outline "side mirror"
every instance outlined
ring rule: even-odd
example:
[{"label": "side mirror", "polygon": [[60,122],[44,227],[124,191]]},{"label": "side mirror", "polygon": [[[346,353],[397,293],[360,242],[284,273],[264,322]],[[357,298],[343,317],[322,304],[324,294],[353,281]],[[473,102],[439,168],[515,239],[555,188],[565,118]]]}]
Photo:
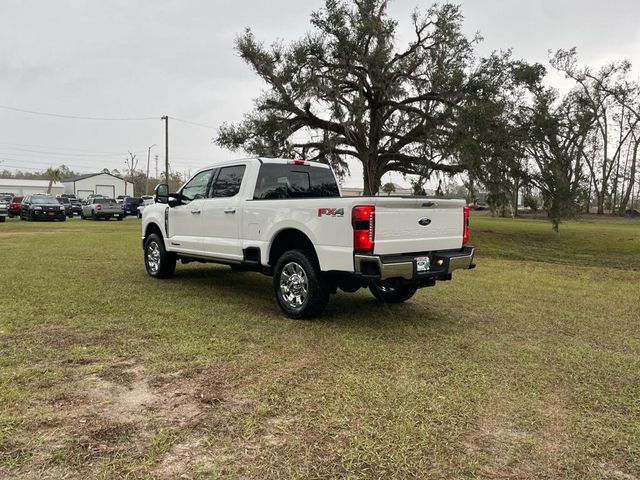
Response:
[{"label": "side mirror", "polygon": [[167,204],[169,201],[169,188],[167,184],[158,184],[154,190],[154,201],[157,203],[162,203]]},{"label": "side mirror", "polygon": [[182,204],[182,198],[180,193],[169,193],[168,203],[170,207],[174,207]]}]

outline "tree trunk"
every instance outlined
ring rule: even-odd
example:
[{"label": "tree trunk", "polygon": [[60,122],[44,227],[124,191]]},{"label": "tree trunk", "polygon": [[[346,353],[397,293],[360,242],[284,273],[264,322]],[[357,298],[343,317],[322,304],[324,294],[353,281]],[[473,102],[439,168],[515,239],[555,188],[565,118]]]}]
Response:
[{"label": "tree trunk", "polygon": [[381,175],[379,171],[379,166],[375,159],[369,159],[363,162],[363,171],[364,187],[363,196],[374,196],[379,193],[381,180]]},{"label": "tree trunk", "polygon": [[604,213],[604,208],[605,196],[604,191],[598,191],[596,192],[597,202],[597,214],[599,215],[603,215]]},{"label": "tree trunk", "polygon": [[[637,162],[638,150],[640,144],[640,140],[637,140],[634,145],[633,154],[631,163],[629,183],[626,191],[621,202],[620,206],[619,215],[625,215],[626,211],[633,189],[635,185],[635,178]],[[632,206],[633,209],[633,203]]]},{"label": "tree trunk", "polygon": [[515,189],[514,187],[513,207],[513,216],[514,218],[518,217],[518,206],[519,194],[518,183],[516,180]]},{"label": "tree trunk", "polygon": [[47,190],[47,194],[48,192],[50,195],[52,188],[53,180],[51,179],[50,178]]}]

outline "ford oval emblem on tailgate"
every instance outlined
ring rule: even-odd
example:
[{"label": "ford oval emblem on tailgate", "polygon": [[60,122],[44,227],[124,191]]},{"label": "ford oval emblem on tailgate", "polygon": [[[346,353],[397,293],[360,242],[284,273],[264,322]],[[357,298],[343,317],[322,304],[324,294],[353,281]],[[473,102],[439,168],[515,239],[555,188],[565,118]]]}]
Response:
[{"label": "ford oval emblem on tailgate", "polygon": [[418,223],[423,226],[428,226],[431,222],[432,221],[428,218],[424,217],[420,219],[419,219]]}]

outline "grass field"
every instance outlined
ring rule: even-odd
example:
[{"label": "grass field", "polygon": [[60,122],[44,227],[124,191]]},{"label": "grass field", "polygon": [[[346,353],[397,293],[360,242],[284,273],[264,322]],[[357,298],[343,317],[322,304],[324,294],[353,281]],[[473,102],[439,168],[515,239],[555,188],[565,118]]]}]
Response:
[{"label": "grass field", "polygon": [[640,222],[628,220],[592,220],[562,224],[560,235],[553,235],[548,223],[537,220],[472,218],[472,243],[479,247],[476,270],[456,273],[453,281],[422,290],[406,305],[380,306],[367,291],[333,296],[326,315],[315,321],[293,321],[282,316],[272,297],[270,279],[254,273],[232,273],[229,268],[201,265],[179,266],[175,279],[160,282],[146,277],[141,258],[139,221],[111,222],[73,221],[51,224],[10,221],[0,226],[0,478],[356,478],[605,478],[627,480],[640,478]]}]

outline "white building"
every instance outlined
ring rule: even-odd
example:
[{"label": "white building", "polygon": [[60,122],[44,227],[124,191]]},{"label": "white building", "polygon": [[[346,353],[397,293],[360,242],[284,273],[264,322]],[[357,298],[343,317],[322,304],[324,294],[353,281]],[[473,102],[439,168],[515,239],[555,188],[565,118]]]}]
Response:
[{"label": "white building", "polygon": [[[0,193],[11,193],[16,195],[21,194],[23,195],[39,193],[47,193],[49,185],[49,180],[21,179],[14,179],[0,178]],[[65,186],[61,183],[52,183],[51,194],[55,195],[59,195],[65,192]]]},{"label": "white building", "polygon": [[100,194],[111,198],[115,198],[122,195],[127,196],[134,196],[134,187],[133,183],[126,181],[120,177],[107,173],[102,172],[67,178],[63,180],[64,188],[64,193],[76,195],[79,198],[85,198],[92,194]]},{"label": "white building", "polygon": [[[364,189],[362,180],[349,177],[341,184],[341,190],[342,196],[348,197],[357,196],[363,196]],[[413,195],[413,190],[409,187],[394,183],[395,191],[390,194],[393,196],[409,196]],[[377,195],[382,196],[386,196],[387,194],[381,191],[379,191]]]}]

